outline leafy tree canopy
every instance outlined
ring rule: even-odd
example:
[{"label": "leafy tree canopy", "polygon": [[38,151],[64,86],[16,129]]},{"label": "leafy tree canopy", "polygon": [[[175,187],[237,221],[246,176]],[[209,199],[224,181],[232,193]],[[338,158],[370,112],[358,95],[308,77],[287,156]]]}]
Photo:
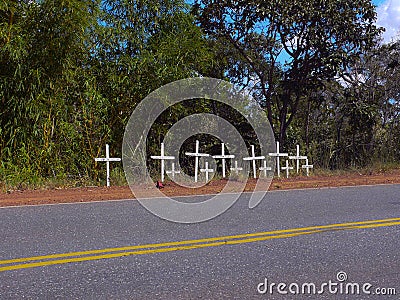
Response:
[{"label": "leafy tree canopy", "polygon": [[226,66],[225,71],[230,80],[253,87],[255,95],[267,110],[268,116],[278,138],[283,141],[287,129],[296,114],[300,102],[310,85],[315,87],[324,80],[332,78],[360,54],[372,46],[379,32],[375,25],[376,14],[373,6],[369,0],[351,1],[302,0],[288,1],[281,0],[263,1],[230,1],[198,0],[193,7],[201,26],[211,39],[220,40],[230,44],[238,53],[236,62]]}]

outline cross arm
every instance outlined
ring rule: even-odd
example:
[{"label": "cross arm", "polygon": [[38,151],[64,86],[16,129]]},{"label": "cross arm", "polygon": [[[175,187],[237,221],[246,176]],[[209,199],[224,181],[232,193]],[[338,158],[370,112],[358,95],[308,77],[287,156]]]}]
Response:
[{"label": "cross arm", "polygon": [[236,156],[234,155],[215,155],[211,157],[221,159],[228,158],[233,158]]},{"label": "cross arm", "polygon": [[204,153],[194,153],[186,152],[185,155],[190,156],[206,157],[208,157],[211,155]]},{"label": "cross arm", "polygon": [[114,161],[121,161],[121,158],[95,158],[95,161],[101,162]]},{"label": "cross arm", "polygon": [[289,159],[296,159],[303,160],[307,159],[307,156],[289,156]]},{"label": "cross arm", "polygon": [[246,157],[242,159],[246,161],[254,160],[258,160],[265,159],[265,156],[259,156],[257,157]]},{"label": "cross arm", "polygon": [[173,156],[149,156],[153,159],[157,159],[172,160],[176,158]]}]

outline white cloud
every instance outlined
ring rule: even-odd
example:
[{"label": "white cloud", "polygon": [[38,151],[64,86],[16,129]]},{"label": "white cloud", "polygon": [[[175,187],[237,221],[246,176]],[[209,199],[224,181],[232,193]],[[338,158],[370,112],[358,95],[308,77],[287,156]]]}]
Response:
[{"label": "white cloud", "polygon": [[400,0],[387,0],[377,7],[377,12],[378,16],[377,21],[377,25],[385,28],[387,30],[383,34],[383,38],[385,43],[395,40],[400,38]]}]

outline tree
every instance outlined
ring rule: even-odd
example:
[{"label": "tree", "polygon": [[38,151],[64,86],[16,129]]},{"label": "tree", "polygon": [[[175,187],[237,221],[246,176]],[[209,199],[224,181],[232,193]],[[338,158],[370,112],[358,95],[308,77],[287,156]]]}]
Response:
[{"label": "tree", "polygon": [[[2,107],[0,112],[1,136],[1,161],[18,165],[31,171],[36,174],[50,175],[69,168],[73,169],[82,161],[76,156],[68,156],[79,148],[79,143],[72,134],[77,131],[71,124],[75,116],[72,112],[80,89],[80,83],[84,72],[82,68],[89,53],[86,48],[90,26],[97,21],[93,10],[97,1],[87,0],[83,1],[3,1],[0,7],[1,25],[0,48],[0,96]],[[64,167],[58,162],[65,158]],[[68,163],[77,158],[76,163]]]},{"label": "tree", "polygon": [[[183,0],[160,1],[108,1],[94,0],[18,1],[8,0],[0,3],[0,98],[2,106],[0,110],[0,180],[21,175],[21,181],[34,177],[64,176],[71,175],[98,179],[94,158],[99,156],[106,143],[121,144],[125,125],[135,105],[151,91],[168,82],[201,73],[209,61],[209,52],[200,28],[194,24],[194,19]],[[175,116],[179,115],[181,111],[175,110]],[[164,116],[164,121],[171,122],[168,118]],[[161,131],[162,125],[156,128]]]},{"label": "tree", "polygon": [[379,31],[374,24],[376,15],[373,5],[368,0],[354,1],[299,0],[293,1],[276,0],[268,1],[229,1],[197,0],[194,6],[194,12],[198,17],[199,23],[211,40],[229,44],[235,49],[238,58],[235,63],[226,66],[225,74],[232,81],[252,88],[255,96],[265,108],[270,122],[278,139],[283,142],[288,128],[296,115],[300,102],[304,100],[308,90],[318,87],[324,80],[331,79],[361,53],[371,47]]},{"label": "tree", "polygon": [[[384,164],[398,161],[400,154],[398,150],[399,138],[399,89],[398,85],[399,75],[399,44],[382,45],[378,43],[371,50],[359,56],[359,59],[348,66],[339,79],[324,83],[324,89],[313,94],[315,104],[307,108],[301,107],[299,113],[299,122],[294,120],[294,127],[302,128],[301,132],[310,134],[312,142],[310,149],[318,160],[319,165],[327,168],[338,169],[349,167],[364,167],[373,163]],[[308,126],[302,127],[301,120],[308,120]]]},{"label": "tree", "polygon": [[[110,103],[107,117],[113,129],[108,136],[114,137],[117,144],[121,144],[126,123],[136,105],[152,91],[166,84],[176,80],[200,75],[207,68],[212,58],[201,30],[194,22],[194,17],[190,14],[188,5],[182,0],[158,1],[141,1],[126,0],[122,1],[104,1],[102,6],[103,12],[101,24],[96,40],[95,59],[93,65],[98,72],[96,78],[98,89],[103,97],[107,99]],[[177,105],[171,110],[162,116],[154,126],[153,135],[149,137],[151,141],[148,146],[154,153],[167,128],[193,108],[182,105]],[[202,103],[197,103],[200,108]]]}]

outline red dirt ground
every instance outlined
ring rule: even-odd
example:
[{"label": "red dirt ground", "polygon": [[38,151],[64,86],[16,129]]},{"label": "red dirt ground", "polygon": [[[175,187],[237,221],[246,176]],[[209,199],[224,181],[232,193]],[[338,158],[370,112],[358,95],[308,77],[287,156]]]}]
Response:
[{"label": "red dirt ground", "polygon": [[[90,187],[61,189],[39,190],[10,191],[6,193],[0,193],[0,207],[6,206],[30,205],[64,203],[81,202],[125,199],[134,198],[128,186],[120,187]],[[400,168],[389,172],[363,175],[358,173],[353,174],[336,176],[314,176],[306,177],[302,176],[296,177],[278,179],[274,178],[269,190],[281,190],[303,188],[313,188],[364,185],[385,184],[400,184]],[[181,187],[173,183],[167,183],[162,191],[165,195],[172,196],[200,194],[214,194],[220,192],[225,185],[226,180],[216,180],[200,188],[194,189]],[[254,189],[255,184],[255,180],[249,180],[244,191],[250,191]]]}]

